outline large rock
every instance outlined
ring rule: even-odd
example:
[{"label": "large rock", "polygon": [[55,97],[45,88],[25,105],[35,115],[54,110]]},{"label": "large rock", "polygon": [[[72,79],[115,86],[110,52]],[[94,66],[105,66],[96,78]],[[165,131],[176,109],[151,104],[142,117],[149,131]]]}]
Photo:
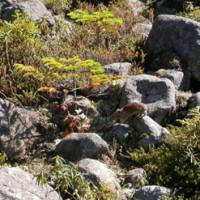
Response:
[{"label": "large rock", "polygon": [[173,15],[159,15],[156,19],[154,23],[147,42],[147,48],[150,53],[156,56],[160,53],[168,51],[172,52],[173,51],[179,55],[183,61],[187,66],[188,70],[191,71],[192,75],[196,80],[200,81],[200,56],[199,58],[200,52],[200,23],[186,18],[180,17]]},{"label": "large rock", "polygon": [[8,156],[11,160],[16,160],[14,159],[20,160],[25,158],[25,155],[28,155],[34,152],[35,155],[34,149],[35,149],[44,143],[44,141],[47,131],[49,136],[51,132],[51,124],[49,124],[47,119],[43,117],[40,117],[38,113],[36,112],[17,107],[12,103],[6,100],[0,99],[0,151],[5,151]]},{"label": "large rock", "polygon": [[103,154],[107,154],[109,153],[109,149],[108,145],[101,137],[94,133],[72,133],[62,140],[57,146],[55,152],[60,155],[64,158],[71,161],[77,161],[83,158],[96,158],[101,155]]},{"label": "large rock", "polygon": [[0,199],[5,200],[57,200],[62,200],[62,199],[54,189],[48,185],[47,184],[43,185],[39,185],[36,179],[30,174],[17,167],[2,167],[0,170]]},{"label": "large rock", "polygon": [[132,64],[127,62],[123,62],[125,63],[114,63],[107,65],[103,66],[104,69],[107,74],[112,75],[119,75],[124,76],[128,75],[128,74],[131,70]]},{"label": "large rock", "polygon": [[85,173],[86,178],[93,182],[97,187],[99,187],[106,184],[107,185],[108,185],[110,189],[114,192],[118,193],[118,195],[119,195],[121,188],[114,172],[110,169],[104,164],[97,160],[89,159],[84,159],[80,161],[79,160],[78,165],[81,171]]},{"label": "large rock", "polygon": [[51,14],[40,0],[20,0],[16,1],[12,0],[8,1],[2,0],[5,1],[5,2],[1,10],[1,18],[8,21],[12,20],[12,17],[14,13],[18,10],[19,10],[25,13],[30,19],[34,21],[39,22],[44,18],[46,19],[49,25],[50,26],[51,26],[55,25],[55,21],[52,15]]},{"label": "large rock", "polygon": [[134,200],[162,200],[167,197],[169,197],[169,196],[171,192],[171,190],[165,187],[157,186],[145,186],[143,187],[137,191],[136,192],[134,195]]},{"label": "large rock", "polygon": [[168,79],[160,78],[150,75],[138,75],[136,76],[129,76],[127,79],[126,83],[122,92],[122,96],[120,106],[121,107],[125,106],[127,104],[137,101],[141,102],[147,105],[148,107],[148,114],[156,121],[160,123],[165,117],[173,111],[174,111],[176,106],[175,99],[175,88],[173,83]]},{"label": "large rock", "polygon": [[144,137],[140,140],[138,142],[138,146],[143,148],[148,150],[149,146],[156,145],[160,144],[164,138],[168,135],[169,135],[169,131],[161,126],[156,122],[148,116],[144,116],[142,117],[137,117],[133,119],[133,126],[139,133],[144,134]]}]

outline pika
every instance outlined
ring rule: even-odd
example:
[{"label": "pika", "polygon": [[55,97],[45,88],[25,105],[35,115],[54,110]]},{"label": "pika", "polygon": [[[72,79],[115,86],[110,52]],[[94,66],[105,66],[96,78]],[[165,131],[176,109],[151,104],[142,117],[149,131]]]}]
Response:
[{"label": "pika", "polygon": [[40,31],[42,35],[47,35],[48,31],[48,24],[45,18],[42,18],[42,20],[40,24]]},{"label": "pika", "polygon": [[131,116],[141,116],[147,114],[148,109],[146,105],[142,103],[138,102],[134,102],[129,104],[128,104],[123,107],[119,109],[117,109],[117,111],[113,113],[112,118],[112,119],[121,123],[123,123],[127,121]]}]

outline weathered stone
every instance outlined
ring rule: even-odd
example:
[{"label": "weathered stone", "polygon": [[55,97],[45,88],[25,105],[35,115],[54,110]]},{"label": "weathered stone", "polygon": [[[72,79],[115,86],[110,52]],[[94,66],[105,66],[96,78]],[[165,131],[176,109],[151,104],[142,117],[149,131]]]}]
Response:
[{"label": "weathered stone", "polygon": [[51,14],[40,0],[21,0],[17,1],[9,1],[6,5],[5,3],[3,7],[1,10],[1,18],[8,21],[12,20],[13,16],[17,10],[19,10],[25,13],[30,19],[34,21],[39,22],[44,18],[46,19],[49,25],[50,26],[51,26],[55,25],[55,21],[52,15]]},{"label": "weathered stone", "polygon": [[5,200],[57,200],[62,200],[62,199],[59,195],[53,188],[46,184],[44,185],[39,185],[36,179],[33,175],[28,173],[17,167],[4,167],[0,168],[0,199]]},{"label": "weathered stone", "polygon": [[130,128],[128,124],[121,124],[117,123],[115,124],[114,124],[110,133],[112,137],[116,139],[120,144],[125,144],[127,137],[131,134],[133,130]]},{"label": "weathered stone", "polygon": [[107,65],[103,66],[104,69],[107,74],[112,75],[119,75],[124,76],[128,75],[129,71],[130,72],[132,65],[131,63],[125,62],[123,63],[114,63]]},{"label": "weathered stone", "polygon": [[175,70],[167,69],[169,70],[165,69],[167,70],[163,69],[159,69],[161,70],[156,71],[156,75],[160,77],[161,78],[167,78],[171,80],[174,84],[176,89],[181,89],[182,84],[184,76],[183,72]]},{"label": "weathered stone", "polygon": [[39,145],[44,143],[44,139],[45,133],[49,132],[50,137],[50,128],[51,124],[48,124],[48,119],[39,116],[38,112],[31,111],[21,108],[17,107],[10,102],[6,100],[0,99],[0,150],[5,151],[9,158],[15,160],[15,159],[20,160],[25,158],[25,155],[29,155],[33,150],[35,148]]},{"label": "weathered stone", "polygon": [[161,78],[156,77],[151,75],[139,75],[135,76],[129,76],[127,79],[126,83],[122,92],[122,96],[121,100],[120,107],[122,107],[127,104],[131,103],[135,101],[141,102],[147,105],[148,109],[148,114],[156,121],[160,123],[168,114],[172,114],[170,113],[175,110],[176,105],[175,100],[175,89],[174,85],[169,79]]},{"label": "weathered stone", "polygon": [[191,72],[193,77],[200,82],[200,56],[199,58],[200,52],[200,23],[186,18],[180,17],[173,15],[159,15],[154,22],[153,27],[149,35],[147,42],[147,48],[150,53],[154,55],[158,55],[160,53],[169,51],[170,52],[174,52],[180,56],[184,63],[186,63],[187,69]]},{"label": "weathered stone", "polygon": [[119,195],[121,188],[118,180],[116,177],[115,173],[104,164],[97,160],[89,159],[83,159],[77,163],[81,171],[85,173],[86,178],[93,182],[97,187],[99,187],[103,185],[108,184],[108,185],[110,189],[118,194],[117,196]]},{"label": "weathered stone", "polygon": [[127,182],[131,183],[134,188],[137,188],[143,186],[147,183],[147,175],[144,169],[140,168],[138,168],[128,171],[127,175],[126,176],[126,182]]},{"label": "weathered stone", "polygon": [[191,98],[189,100],[189,108],[194,108],[198,106],[199,108],[200,106],[200,92],[196,92],[198,93],[193,94]]},{"label": "weathered stone", "polygon": [[144,138],[138,141],[138,145],[139,147],[143,147],[144,149],[148,149],[150,145],[157,145],[161,143],[164,138],[168,135],[169,135],[169,131],[161,126],[156,122],[148,116],[145,116],[141,117],[137,117],[133,119],[132,124],[133,126],[139,133],[144,134]]},{"label": "weathered stone", "polygon": [[63,105],[66,105],[72,113],[76,110],[80,110],[80,112],[82,112],[86,115],[92,117],[97,116],[98,114],[98,112],[95,107],[90,100],[85,97],[81,96],[77,96],[76,99],[74,96],[70,95],[68,95],[65,99],[63,103]]},{"label": "weathered stone", "polygon": [[134,195],[134,200],[163,200],[165,196],[166,197],[170,197],[169,196],[171,192],[171,190],[165,187],[157,186],[145,186],[141,188],[142,189],[137,190],[135,194]]},{"label": "weathered stone", "polygon": [[55,152],[67,160],[73,161],[77,161],[84,158],[96,158],[101,155],[104,154],[108,154],[109,152],[109,148],[107,143],[98,135],[94,133],[72,133],[63,139],[57,146]]}]

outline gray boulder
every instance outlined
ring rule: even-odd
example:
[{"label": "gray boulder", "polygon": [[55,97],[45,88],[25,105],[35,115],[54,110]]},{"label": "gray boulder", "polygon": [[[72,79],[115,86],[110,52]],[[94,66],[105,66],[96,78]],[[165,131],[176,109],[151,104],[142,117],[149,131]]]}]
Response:
[{"label": "gray boulder", "polygon": [[175,87],[177,90],[182,88],[182,86],[184,75],[182,71],[179,71],[171,69],[161,69],[157,71],[156,70],[156,75],[160,77],[161,78],[167,78],[173,82],[175,86]]},{"label": "gray boulder", "polygon": [[110,132],[111,137],[116,139],[120,144],[124,145],[128,136],[133,132],[133,131],[128,124],[123,124],[118,123],[114,124]]},{"label": "gray boulder", "polygon": [[126,182],[127,182],[131,183],[134,188],[137,188],[143,186],[148,182],[147,179],[147,175],[144,169],[140,168],[135,168],[135,169],[128,171],[127,175],[126,176]]},{"label": "gray boulder", "polygon": [[108,185],[110,189],[114,192],[119,195],[121,188],[118,180],[116,177],[115,173],[104,164],[97,160],[89,159],[84,159],[82,160],[81,160],[77,163],[81,171],[85,173],[86,178],[90,180],[92,182],[98,187],[99,187],[106,184],[107,185]]},{"label": "gray boulder", "polygon": [[155,186],[151,185],[153,186],[145,186],[138,190],[136,192],[134,195],[134,200],[163,200],[165,198],[170,196],[171,190],[168,188],[159,186]]},{"label": "gray boulder", "polygon": [[[69,113],[74,113],[76,109],[77,110],[81,110],[79,111],[82,112],[86,115],[92,117],[93,117],[98,115],[98,111],[97,110],[90,100],[83,96],[77,96],[76,98],[72,95],[67,95],[67,96],[64,100],[63,105],[66,105],[69,109],[71,112]],[[76,113],[74,114],[78,114],[80,113]]]},{"label": "gray boulder", "polygon": [[139,133],[144,134],[143,138],[138,141],[138,143],[137,143],[139,147],[143,147],[144,149],[148,149],[150,145],[156,145],[160,144],[165,137],[170,134],[169,131],[161,126],[156,122],[148,116],[147,115],[142,117],[137,117],[133,119],[132,124],[133,126]]},{"label": "gray boulder", "polygon": [[36,179],[33,175],[28,173],[17,167],[2,167],[0,170],[0,199],[5,200],[57,200],[62,200],[62,199],[59,195],[53,188],[46,184],[44,185],[39,185]]},{"label": "gray boulder", "polygon": [[112,75],[119,75],[124,76],[128,75],[129,71],[130,72],[132,65],[131,63],[125,62],[123,63],[114,63],[107,65],[103,66],[104,69],[107,74]]},{"label": "gray boulder", "polygon": [[43,17],[46,19],[49,25],[50,26],[51,26],[55,25],[55,21],[52,15],[47,9],[44,5],[40,0],[21,0],[17,1],[11,0],[12,1],[7,1],[7,3],[4,3],[4,5],[1,10],[1,18],[5,20],[9,21],[13,19],[13,13],[14,15],[16,11],[19,10],[25,13],[30,19],[34,21],[39,22],[41,21]]},{"label": "gray boulder", "polygon": [[148,113],[153,119],[159,123],[162,122],[165,117],[170,114],[174,111],[176,106],[175,97],[175,88],[173,83],[168,79],[163,78],[159,78],[155,76],[149,75],[138,75],[136,76],[129,76],[123,89],[122,94],[120,105],[120,107],[122,107],[126,105],[135,101],[138,101],[143,103],[147,105],[148,109]]},{"label": "gray boulder", "polygon": [[200,92],[196,92],[198,93],[193,94],[191,98],[189,100],[189,108],[194,108],[198,106],[199,108],[200,106]]},{"label": "gray boulder", "polygon": [[103,154],[109,154],[109,148],[107,143],[98,135],[94,133],[72,133],[66,137],[57,145],[55,150],[56,154],[57,154],[61,156],[67,160],[73,161],[77,161],[84,158],[97,158],[97,157],[102,155]]},{"label": "gray boulder", "polygon": [[16,106],[10,102],[6,100],[0,99],[0,151],[5,151],[8,156],[11,160],[20,160],[26,158],[24,157],[33,153],[35,154],[34,150],[41,145],[43,145],[47,131],[49,136],[50,136],[52,125],[48,123],[48,119],[44,117],[40,117],[38,113],[33,111],[27,110]]},{"label": "gray boulder", "polygon": [[173,15],[159,15],[154,22],[153,27],[149,35],[147,42],[147,48],[149,52],[155,56],[160,53],[169,51],[170,52],[174,52],[180,56],[184,63],[186,63],[187,69],[191,72],[193,77],[200,82],[200,56],[199,58],[200,52],[200,23],[186,18],[180,17]]}]

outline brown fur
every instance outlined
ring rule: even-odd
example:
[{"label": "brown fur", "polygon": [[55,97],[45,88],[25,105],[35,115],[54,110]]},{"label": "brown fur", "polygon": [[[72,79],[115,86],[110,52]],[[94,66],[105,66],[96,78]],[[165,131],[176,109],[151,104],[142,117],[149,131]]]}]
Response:
[{"label": "brown fur", "polygon": [[138,102],[135,102],[131,103],[119,109],[117,109],[117,111],[113,114],[112,118],[114,119],[112,120],[119,121],[121,123],[123,123],[127,121],[131,116],[141,116],[146,113],[148,109],[146,105],[142,103]]},{"label": "brown fur", "polygon": [[48,25],[47,21],[43,18],[40,24],[40,30],[42,35],[47,35],[48,31]]}]

